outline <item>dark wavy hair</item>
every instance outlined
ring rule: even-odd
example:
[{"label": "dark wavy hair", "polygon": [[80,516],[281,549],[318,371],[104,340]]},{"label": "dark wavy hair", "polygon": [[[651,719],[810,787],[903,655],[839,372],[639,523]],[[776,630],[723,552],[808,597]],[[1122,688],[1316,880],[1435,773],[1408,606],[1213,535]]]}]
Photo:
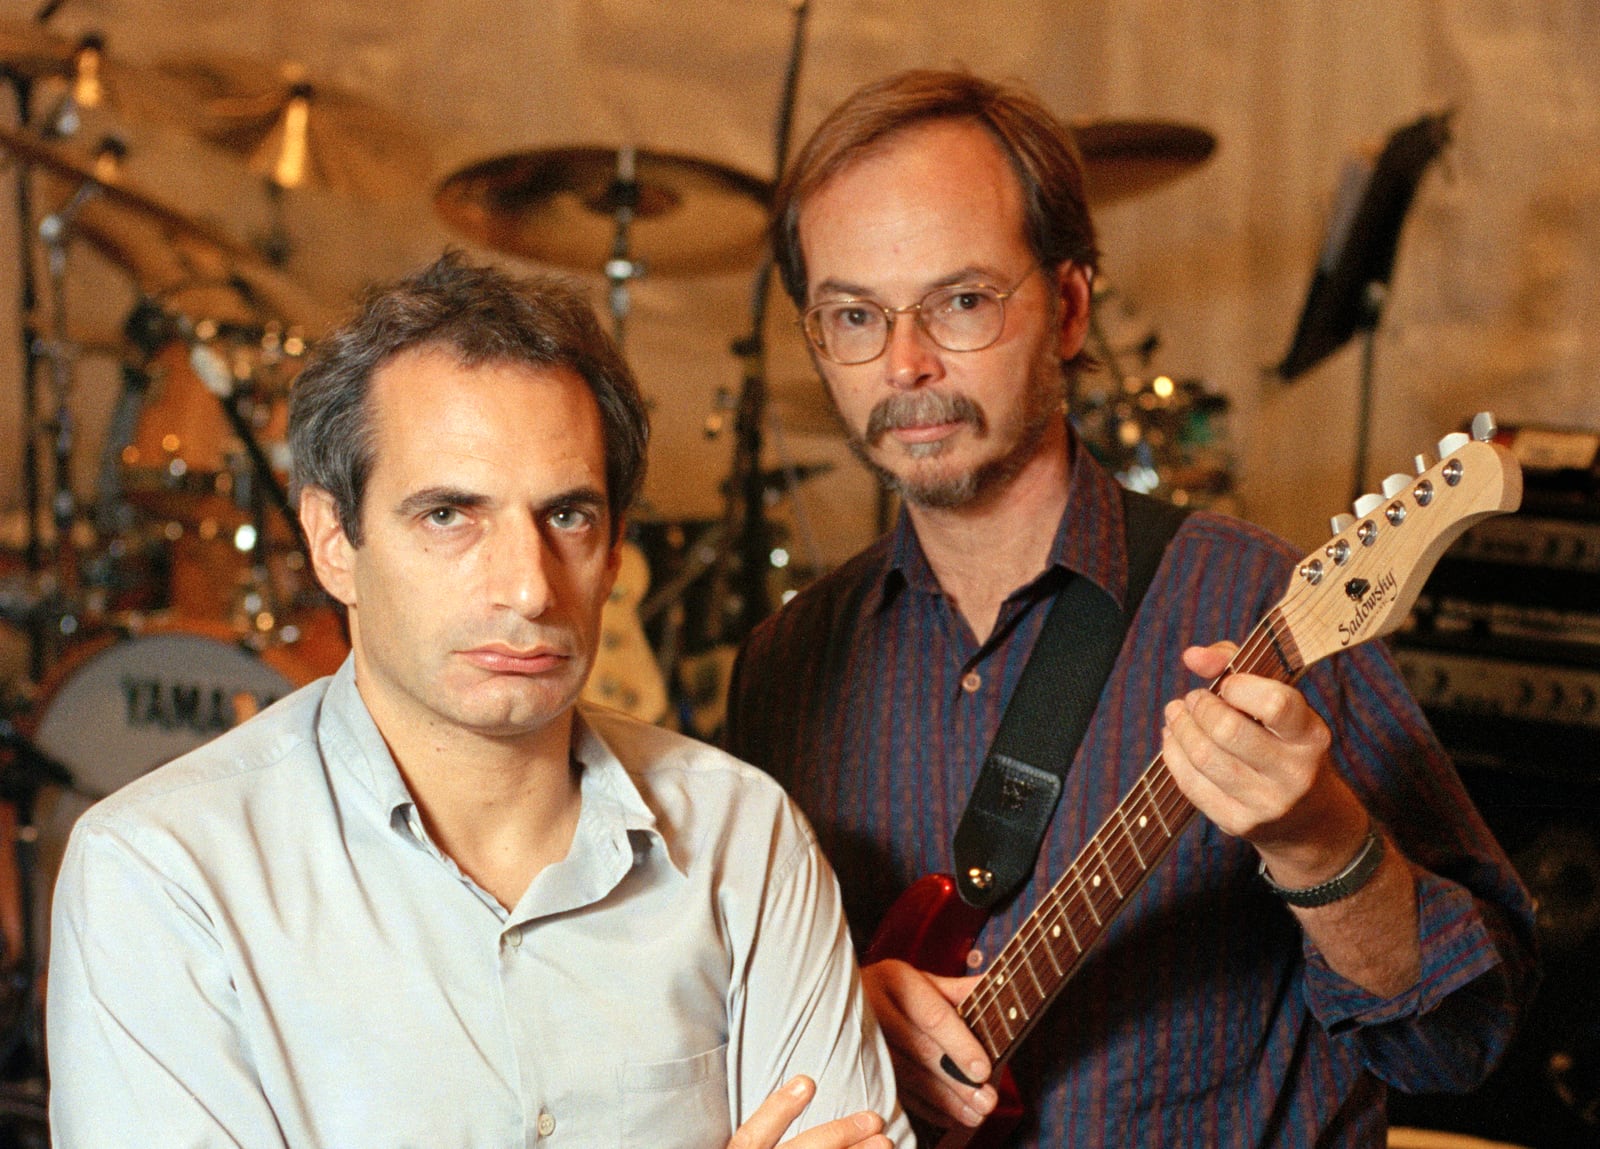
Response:
[{"label": "dark wavy hair", "polygon": [[353,545],[362,545],[362,498],[373,466],[375,434],[368,397],[373,374],[398,354],[435,346],[453,351],[465,366],[502,362],[576,370],[592,391],[601,413],[606,455],[607,498],[615,533],[643,483],[649,431],[648,415],[635,378],[580,290],[566,279],[547,275],[516,278],[497,268],[470,264],[459,252],[447,251],[437,261],[404,279],[369,290],[355,316],[316,346],[292,388],[288,433],[291,452],[291,497],[296,505],[305,486],[321,487],[333,497],[340,526]]}]

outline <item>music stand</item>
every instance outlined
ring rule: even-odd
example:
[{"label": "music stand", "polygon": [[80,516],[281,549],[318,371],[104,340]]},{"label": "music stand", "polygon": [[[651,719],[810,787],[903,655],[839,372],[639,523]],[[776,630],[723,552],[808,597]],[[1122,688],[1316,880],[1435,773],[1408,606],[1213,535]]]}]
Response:
[{"label": "music stand", "polygon": [[1449,140],[1449,111],[1427,115],[1394,131],[1375,161],[1354,158],[1343,171],[1323,246],[1291,345],[1275,372],[1285,383],[1297,378],[1338,349],[1358,331],[1364,336],[1354,497],[1362,494],[1370,429],[1374,335],[1380,319],[1394,265],[1400,231],[1424,171]]}]

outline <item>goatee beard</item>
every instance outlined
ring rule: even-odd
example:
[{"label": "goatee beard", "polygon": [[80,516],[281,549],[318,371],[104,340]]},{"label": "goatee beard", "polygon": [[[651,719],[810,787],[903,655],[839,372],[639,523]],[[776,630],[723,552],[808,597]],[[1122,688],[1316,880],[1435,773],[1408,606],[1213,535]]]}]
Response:
[{"label": "goatee beard", "polygon": [[[991,430],[985,412],[966,396],[923,390],[891,396],[873,407],[864,436],[849,432],[846,442],[854,455],[891,491],[913,506],[940,510],[960,508],[993,491],[1004,488],[1034,458],[1054,419],[1064,418],[1065,380],[1059,363],[1053,360],[1038,364],[1029,380],[1014,444],[1004,454],[961,472],[940,474],[894,473],[871,457],[869,448],[877,446],[889,431],[900,427],[959,422],[968,424],[980,439]],[[944,440],[911,446],[907,452],[915,459],[934,459],[946,448]]]}]

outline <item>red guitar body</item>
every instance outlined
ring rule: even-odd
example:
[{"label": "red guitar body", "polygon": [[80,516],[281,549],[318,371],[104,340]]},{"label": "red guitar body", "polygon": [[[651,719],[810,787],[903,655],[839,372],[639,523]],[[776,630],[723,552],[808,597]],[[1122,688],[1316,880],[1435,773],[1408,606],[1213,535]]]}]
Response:
[{"label": "red guitar body", "polygon": [[[988,916],[986,911],[971,906],[961,899],[954,878],[944,874],[930,874],[918,880],[895,901],[877,930],[863,960],[863,964],[889,959],[900,959],[925,972],[943,976],[961,976],[970,973],[966,961]],[[1000,1097],[996,1108],[977,1129],[946,1131],[937,1143],[940,1149],[1000,1149],[1024,1114],[1024,1106],[1009,1069],[1003,1069],[994,1082]]]}]

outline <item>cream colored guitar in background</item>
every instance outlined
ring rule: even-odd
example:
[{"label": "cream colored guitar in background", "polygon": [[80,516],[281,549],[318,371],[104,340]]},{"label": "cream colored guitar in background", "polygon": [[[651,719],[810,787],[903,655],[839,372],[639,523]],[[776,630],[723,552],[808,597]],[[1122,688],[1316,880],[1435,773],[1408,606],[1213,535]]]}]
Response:
[{"label": "cream colored guitar in background", "polygon": [[664,676],[651,648],[638,613],[638,606],[649,586],[650,571],[643,552],[631,542],[624,542],[618,578],[603,609],[599,645],[583,698],[622,711],[645,722],[661,723],[669,713],[669,701]]}]

